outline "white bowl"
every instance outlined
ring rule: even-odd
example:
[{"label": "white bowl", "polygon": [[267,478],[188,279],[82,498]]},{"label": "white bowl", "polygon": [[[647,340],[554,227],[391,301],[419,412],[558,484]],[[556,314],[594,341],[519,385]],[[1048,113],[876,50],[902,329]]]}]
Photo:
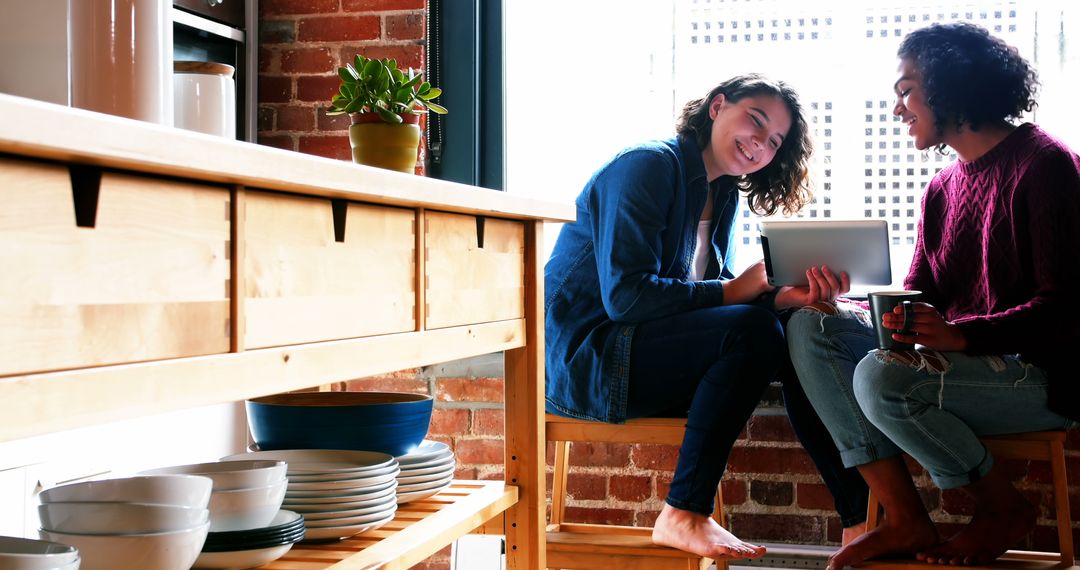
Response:
[{"label": "white bowl", "polygon": [[207,477],[188,475],[160,475],[158,476],[140,476],[73,483],[52,488],[41,492],[39,496],[41,503],[64,502],[127,502],[178,505],[199,508],[206,508],[209,500],[213,482]]},{"label": "white bowl", "polygon": [[64,568],[73,563],[77,563],[79,559],[78,550],[72,546],[55,542],[12,537],[0,536],[0,568],[7,570],[48,570]]},{"label": "white bowl", "polygon": [[81,534],[141,534],[174,531],[193,528],[209,521],[209,509],[172,505],[111,502],[54,502],[37,506],[42,529],[59,532]]},{"label": "white bowl", "polygon": [[213,491],[209,503],[211,531],[216,532],[253,529],[268,526],[280,509],[285,496],[288,481],[284,479],[276,483],[267,486],[255,488],[223,491]]},{"label": "white bowl", "polygon": [[210,526],[209,522],[191,529],[161,533],[118,535],[93,535],[62,533],[40,529],[39,534],[43,539],[69,544],[78,548],[81,558],[81,570],[116,570],[121,562],[124,568],[147,570],[188,570],[198,557]]},{"label": "white bowl", "polygon": [[213,491],[219,491],[252,488],[268,486],[285,478],[287,465],[284,461],[276,460],[236,460],[172,466],[152,469],[140,473],[146,475],[181,474],[206,476],[213,480]]}]

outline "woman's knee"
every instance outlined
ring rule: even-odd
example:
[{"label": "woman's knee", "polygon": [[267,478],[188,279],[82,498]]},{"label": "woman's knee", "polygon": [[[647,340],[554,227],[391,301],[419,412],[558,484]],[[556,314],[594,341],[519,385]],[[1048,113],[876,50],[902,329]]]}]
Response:
[{"label": "woman's knee", "polygon": [[916,385],[927,380],[927,374],[916,367],[888,358],[887,351],[874,350],[859,362],[854,370],[853,388],[856,400],[866,416],[876,425],[901,418],[910,414],[909,397]]},{"label": "woman's knee", "polygon": [[786,343],[783,328],[776,315],[771,311],[755,306],[746,305],[740,307],[735,316],[736,321],[732,329],[740,332],[736,336],[740,341],[748,344],[765,354],[782,354],[786,352]]}]

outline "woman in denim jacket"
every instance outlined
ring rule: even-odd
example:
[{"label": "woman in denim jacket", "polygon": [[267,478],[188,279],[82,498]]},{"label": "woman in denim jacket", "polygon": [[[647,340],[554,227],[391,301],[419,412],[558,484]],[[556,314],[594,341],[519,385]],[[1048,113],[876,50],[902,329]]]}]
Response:
[{"label": "woman in denim jacket", "polygon": [[[688,414],[686,431],[666,503],[654,526],[653,541],[712,558],[759,557],[765,549],[741,541],[710,518],[714,495],[731,449],[767,385],[787,359],[783,330],[775,310],[833,298],[848,290],[847,275],[835,276],[825,268],[812,268],[808,287],[771,289],[760,261],[735,278],[731,270],[732,238],[740,192],[746,193],[751,207],[758,213],[797,212],[809,199],[806,177],[811,144],[797,96],[789,86],[753,74],[730,79],[685,106],[676,126],[678,137],[627,148],[596,172],[577,199],[577,220],[563,228],[545,271],[546,352],[546,400],[549,413],[619,424],[628,418]],[[815,438],[825,446],[807,446],[834,493],[845,484],[852,489],[850,523],[863,519],[866,487],[853,471],[845,474],[828,436]],[[798,435],[825,433],[807,403],[791,414]]]}]

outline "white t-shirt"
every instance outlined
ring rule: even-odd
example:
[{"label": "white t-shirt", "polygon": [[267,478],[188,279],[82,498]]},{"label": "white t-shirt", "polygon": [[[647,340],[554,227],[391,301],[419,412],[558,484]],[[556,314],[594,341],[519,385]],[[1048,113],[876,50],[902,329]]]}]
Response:
[{"label": "white t-shirt", "polygon": [[711,220],[701,220],[698,225],[696,245],[690,278],[690,280],[695,281],[703,280],[708,265],[709,257],[712,252],[710,229]]}]

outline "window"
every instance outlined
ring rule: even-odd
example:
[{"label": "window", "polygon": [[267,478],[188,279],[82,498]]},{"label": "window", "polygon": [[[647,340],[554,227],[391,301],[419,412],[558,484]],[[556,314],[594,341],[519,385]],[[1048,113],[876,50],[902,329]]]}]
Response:
[{"label": "window", "polygon": [[[879,217],[889,222],[895,282],[905,276],[914,247],[921,198],[926,182],[956,157],[918,151],[892,114],[897,45],[906,32],[931,23],[963,19],[982,25],[1020,50],[1039,70],[1042,87],[1034,120],[1075,148],[1080,148],[1080,126],[1070,114],[1070,99],[1080,88],[1080,55],[1063,38],[1080,34],[1080,9],[1070,0],[904,0],[881,0],[874,2],[767,0],[593,0],[587,1],[551,0],[542,3],[518,2],[507,8],[507,191],[570,201],[578,194],[590,175],[620,149],[647,139],[671,136],[675,116],[686,101],[702,96],[719,81],[739,73],[760,71],[793,84],[800,93],[815,143],[813,175],[816,200],[799,214],[807,219]],[[761,257],[755,217],[744,211],[737,229],[736,265],[741,268]],[[558,229],[551,227],[546,236],[550,248]],[[905,205],[887,209],[869,204]]]}]

